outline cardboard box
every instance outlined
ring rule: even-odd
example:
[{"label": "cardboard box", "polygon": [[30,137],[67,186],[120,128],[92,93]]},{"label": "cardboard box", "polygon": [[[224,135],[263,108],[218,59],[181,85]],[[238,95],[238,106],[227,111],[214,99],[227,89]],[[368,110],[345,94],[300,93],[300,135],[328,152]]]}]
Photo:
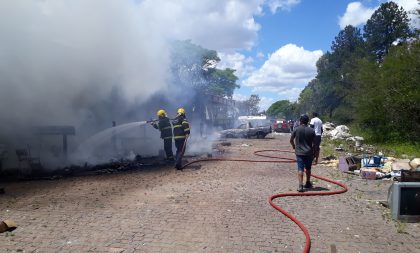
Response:
[{"label": "cardboard box", "polygon": [[410,170],[411,168],[410,164],[408,163],[410,162],[406,162],[396,161],[398,162],[393,162],[391,166],[393,171],[398,170]]},{"label": "cardboard box", "polygon": [[362,168],[360,171],[360,176],[365,179],[371,180],[375,180],[376,178],[376,172],[378,172],[374,169],[372,169]]}]

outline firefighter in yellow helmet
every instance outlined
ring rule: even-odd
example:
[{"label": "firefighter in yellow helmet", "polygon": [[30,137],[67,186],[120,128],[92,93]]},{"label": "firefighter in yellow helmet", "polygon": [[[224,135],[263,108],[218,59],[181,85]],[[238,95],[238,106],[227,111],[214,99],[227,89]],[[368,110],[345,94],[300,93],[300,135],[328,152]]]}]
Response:
[{"label": "firefighter in yellow helmet", "polygon": [[158,122],[154,121],[151,123],[153,127],[160,130],[161,134],[161,138],[163,139],[164,143],[164,148],[166,155],[166,159],[170,161],[174,161],[174,158],[172,148],[172,140],[173,136],[172,127],[169,119],[166,114],[165,110],[161,109],[157,112],[158,120]]},{"label": "firefighter in yellow helmet", "polygon": [[176,149],[175,168],[179,170],[182,168],[182,157],[184,154],[186,144],[186,140],[188,137],[190,133],[190,127],[189,123],[186,118],[185,109],[183,108],[179,108],[177,112],[177,117],[172,121],[173,127],[174,137]]}]

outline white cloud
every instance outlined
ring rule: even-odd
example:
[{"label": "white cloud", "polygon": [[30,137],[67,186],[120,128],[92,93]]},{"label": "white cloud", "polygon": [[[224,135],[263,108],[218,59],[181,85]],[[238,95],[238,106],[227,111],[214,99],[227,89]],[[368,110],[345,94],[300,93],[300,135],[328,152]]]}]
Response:
[{"label": "white cloud", "polygon": [[264,59],[265,58],[265,54],[261,52],[258,52],[256,56],[258,59]]},{"label": "white cloud", "polygon": [[233,95],[233,99],[237,101],[244,101],[248,99],[249,97],[249,96],[242,94],[238,93],[234,93]]},{"label": "white cloud", "polygon": [[345,28],[347,25],[358,26],[365,23],[371,16],[375,10],[377,8],[368,8],[364,6],[361,2],[353,2],[349,3],[343,16],[339,17],[339,24],[341,29]]},{"label": "white cloud", "polygon": [[243,81],[243,85],[246,86],[253,87],[255,91],[268,92],[275,93],[286,99],[295,100],[299,93],[308,82],[316,76],[316,62],[322,54],[322,50],[309,51],[297,46],[293,44],[287,44],[269,56],[269,59],[265,62],[261,68],[253,72],[249,78]]},{"label": "white cloud", "polygon": [[395,3],[404,8],[404,9],[408,14],[408,15],[411,20],[411,26],[416,28],[420,28],[420,19],[416,13],[416,9],[420,9],[420,2],[417,1],[419,0],[394,0]]},{"label": "white cloud", "polygon": [[[361,2],[352,2],[347,5],[346,11],[343,15],[339,17],[339,24],[341,29],[346,28],[344,27],[348,25],[357,26],[367,23],[366,22],[371,16],[374,12],[379,6],[372,8],[365,7]],[[414,27],[420,27],[420,22],[417,16],[413,12],[420,7],[418,0],[393,0],[393,2],[404,8],[404,10],[408,13],[411,20],[411,25]]]},{"label": "white cloud", "polygon": [[404,8],[404,10],[409,11],[414,10],[418,8],[420,8],[418,0],[394,0],[392,1],[396,3],[400,6]]},{"label": "white cloud", "polygon": [[219,53],[219,56],[221,60],[217,67],[222,69],[227,68],[235,69],[236,70],[235,75],[239,78],[241,79],[246,77],[255,69],[253,65],[253,59],[250,57],[246,57],[245,55],[238,53],[234,53],[230,54],[226,53]]},{"label": "white cloud", "polygon": [[250,49],[255,43],[260,26],[254,21],[254,16],[262,14],[262,8],[263,0],[236,1],[232,0],[204,0],[198,1],[180,0],[175,2],[166,0],[144,0],[140,4],[145,11],[148,19],[153,21],[153,29],[159,29],[165,31],[167,37],[171,39],[190,39],[195,43],[207,48],[226,51],[245,48]]},{"label": "white cloud", "polygon": [[300,3],[300,0],[268,0],[267,3],[268,7],[269,5],[270,10],[272,13],[276,13],[278,9],[281,10],[285,10],[290,11],[292,7]]},{"label": "white cloud", "polygon": [[260,110],[260,111],[265,110],[266,110],[276,101],[272,98],[263,96],[259,98],[261,99],[259,104]]}]

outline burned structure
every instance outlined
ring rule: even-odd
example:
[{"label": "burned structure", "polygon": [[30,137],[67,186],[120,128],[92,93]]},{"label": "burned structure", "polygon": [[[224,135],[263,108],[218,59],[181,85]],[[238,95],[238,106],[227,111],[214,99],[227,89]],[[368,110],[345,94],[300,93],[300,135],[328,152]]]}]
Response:
[{"label": "burned structure", "polygon": [[239,103],[233,99],[219,96],[212,94],[207,95],[196,98],[191,106],[192,110],[192,119],[199,122],[200,127],[208,129],[207,131],[214,131],[214,129],[224,129],[233,127],[234,124],[240,114],[240,108],[238,108]]}]

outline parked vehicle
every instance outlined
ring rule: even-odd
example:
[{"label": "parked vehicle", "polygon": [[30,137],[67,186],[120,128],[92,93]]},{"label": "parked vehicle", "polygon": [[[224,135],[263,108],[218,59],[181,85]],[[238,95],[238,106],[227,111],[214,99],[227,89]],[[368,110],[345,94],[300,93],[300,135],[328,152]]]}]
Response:
[{"label": "parked vehicle", "polygon": [[272,132],[272,128],[269,124],[265,125],[254,126],[256,122],[247,122],[240,124],[237,128],[224,130],[220,132],[220,137],[225,138],[250,138],[255,137],[260,139],[265,138],[266,135]]}]

